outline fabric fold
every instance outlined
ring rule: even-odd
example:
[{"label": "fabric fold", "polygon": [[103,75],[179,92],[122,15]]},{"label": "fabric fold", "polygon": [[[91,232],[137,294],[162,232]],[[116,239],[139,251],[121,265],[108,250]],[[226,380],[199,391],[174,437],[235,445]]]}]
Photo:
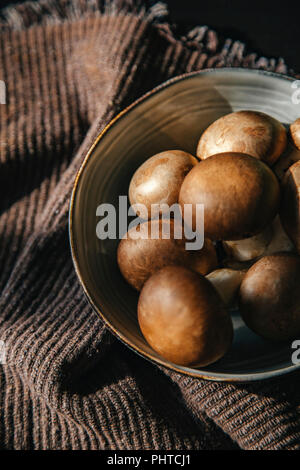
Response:
[{"label": "fabric fold", "polygon": [[7,88],[7,105],[0,105],[0,189],[1,195],[0,242],[0,339],[5,341],[8,361],[0,366],[0,442],[2,448],[29,449],[204,449],[269,449],[300,448],[299,395],[297,391],[298,373],[267,384],[241,385],[214,383],[184,377],[146,362],[124,346],[112,335],[87,303],[74,271],[68,244],[68,206],[75,176],[91,143],[110,119],[136,99],[163,81],[180,74],[208,67],[234,66],[265,69],[285,73],[290,72],[282,59],[270,60],[247,52],[242,43],[224,40],[206,26],[195,28],[183,37],[177,37],[175,28],[167,23],[168,13],[164,4],[134,0],[40,0],[4,10],[0,21],[0,79],[4,80]]}]

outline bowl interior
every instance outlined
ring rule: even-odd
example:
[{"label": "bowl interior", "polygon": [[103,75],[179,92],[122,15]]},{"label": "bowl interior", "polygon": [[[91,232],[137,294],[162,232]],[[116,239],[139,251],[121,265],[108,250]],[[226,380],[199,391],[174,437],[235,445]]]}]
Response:
[{"label": "bowl interior", "polygon": [[[197,73],[172,81],[156,90],[124,113],[108,127],[88,155],[77,179],[72,198],[70,213],[70,235],[75,266],[87,295],[94,307],[104,318],[121,339],[138,352],[152,360],[182,372],[211,379],[244,381],[265,378],[295,369],[291,361],[291,344],[272,344],[258,337],[247,328],[237,312],[233,313],[235,335],[232,348],[223,359],[203,369],[187,368],[172,364],[157,355],[146,343],[139,329],[136,313],[138,295],[123,279],[117,267],[116,258],[119,233],[123,234],[124,230],[119,223],[119,196],[128,194],[128,186],[133,173],[142,162],[155,153],[169,149],[182,149],[194,154],[199,137],[209,124],[221,116],[233,111],[244,109],[263,111],[287,124],[299,117],[299,109],[292,101],[293,88],[289,79],[272,74],[238,69],[221,69]],[[96,226],[100,219],[96,214],[97,207],[104,203],[112,204],[116,211],[116,239],[99,240],[96,236]]]}]

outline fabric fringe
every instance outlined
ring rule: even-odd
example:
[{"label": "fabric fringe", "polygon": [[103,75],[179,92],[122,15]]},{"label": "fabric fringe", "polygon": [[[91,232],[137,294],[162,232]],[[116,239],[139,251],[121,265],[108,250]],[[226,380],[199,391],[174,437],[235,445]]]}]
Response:
[{"label": "fabric fringe", "polygon": [[300,448],[299,400],[295,379],[288,377],[278,381],[278,387],[263,388],[261,384],[250,386],[209,383],[162,370],[139,357],[114,338],[86,301],[74,270],[69,250],[67,225],[69,202],[76,173],[91,144],[107,122],[122,109],[163,81],[184,73],[211,67],[244,67],[286,72],[284,61],[262,58],[247,52],[244,44],[238,41],[224,40],[206,26],[195,27],[181,39],[175,27],[167,24],[168,12],[163,3],[128,0],[75,0],[42,0],[7,8],[0,23],[1,35],[0,74],[7,85],[8,105],[0,106],[1,124],[0,189],[1,193],[0,242],[0,339],[6,342],[7,363],[0,365],[0,446],[7,449],[172,449],[261,448]]},{"label": "fabric fringe", "polygon": [[28,1],[20,5],[8,6],[1,11],[0,20],[0,27],[21,30],[37,24],[55,24],[67,21],[76,21],[90,15],[99,16],[103,14],[113,16],[121,12],[138,15],[141,19],[157,25],[171,41],[179,41],[190,48],[205,49],[211,54],[219,54],[224,60],[229,58],[233,65],[236,60],[243,61],[249,61],[251,68],[259,68],[285,74],[294,74],[294,70],[287,67],[283,58],[276,59],[272,58],[260,57],[255,53],[246,52],[245,44],[239,41],[225,40],[222,47],[220,40],[216,32],[207,26],[198,26],[193,28],[184,36],[179,37],[176,33],[176,26],[168,24],[169,16],[168,6],[164,3],[145,0],[48,0]]},{"label": "fabric fringe", "polygon": [[120,12],[138,15],[145,20],[153,22],[162,22],[167,19],[169,13],[166,4],[159,2],[154,3],[149,1],[137,0],[46,0],[28,1],[20,5],[12,5],[5,8],[1,11],[0,26],[18,30],[24,29],[37,24],[56,24],[65,21],[74,21],[82,19],[89,15],[95,15],[99,16],[103,14],[110,16],[115,16]]}]

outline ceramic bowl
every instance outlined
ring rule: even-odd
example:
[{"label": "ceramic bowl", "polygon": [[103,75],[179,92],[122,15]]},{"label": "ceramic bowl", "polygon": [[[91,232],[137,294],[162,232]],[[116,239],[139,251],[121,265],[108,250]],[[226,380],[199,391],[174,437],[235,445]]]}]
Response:
[{"label": "ceramic bowl", "polygon": [[96,226],[99,220],[95,211],[100,204],[109,203],[118,208],[120,195],[127,195],[130,180],[135,170],[151,155],[169,149],[182,149],[194,154],[199,137],[209,124],[221,116],[233,111],[248,109],[266,112],[286,125],[300,116],[300,106],[293,102],[293,79],[281,75],[259,71],[232,68],[207,70],[189,74],[170,80],[150,92],[119,114],[100,134],[90,149],[77,175],[71,200],[69,221],[71,250],[76,271],[90,303],[114,333],[127,345],[145,358],[181,373],[212,380],[229,381],[249,381],[269,378],[295,370],[299,366],[293,364],[291,343],[274,344],[261,339],[246,327],[238,312],[233,313],[234,339],[231,349],[221,360],[205,368],[189,368],[173,364],[160,357],[145,341],[140,331],[136,315],[138,295],[122,278],[116,262],[117,239],[99,240],[96,236]]}]

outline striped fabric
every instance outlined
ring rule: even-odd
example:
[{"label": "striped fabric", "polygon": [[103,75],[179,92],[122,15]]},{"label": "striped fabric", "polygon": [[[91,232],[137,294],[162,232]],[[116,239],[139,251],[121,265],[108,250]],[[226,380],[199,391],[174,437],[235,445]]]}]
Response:
[{"label": "striped fabric", "polygon": [[0,365],[0,448],[8,449],[300,449],[300,402],[299,373],[270,382],[245,385],[211,383],[186,377],[161,369],[137,356],[113,337],[87,303],[73,269],[68,242],[67,220],[69,199],[75,175],[89,145],[103,127],[118,111],[162,81],[179,74],[208,67],[241,66],[271,70],[284,73],[289,72],[283,60],[268,60],[247,52],[241,43],[221,39],[206,27],[195,28],[184,37],[178,37],[174,28],[169,25],[166,8],[162,3],[128,0],[42,0],[3,10],[0,22],[0,79],[5,81],[7,89],[7,105],[0,104],[0,338],[6,344],[6,363]]}]

